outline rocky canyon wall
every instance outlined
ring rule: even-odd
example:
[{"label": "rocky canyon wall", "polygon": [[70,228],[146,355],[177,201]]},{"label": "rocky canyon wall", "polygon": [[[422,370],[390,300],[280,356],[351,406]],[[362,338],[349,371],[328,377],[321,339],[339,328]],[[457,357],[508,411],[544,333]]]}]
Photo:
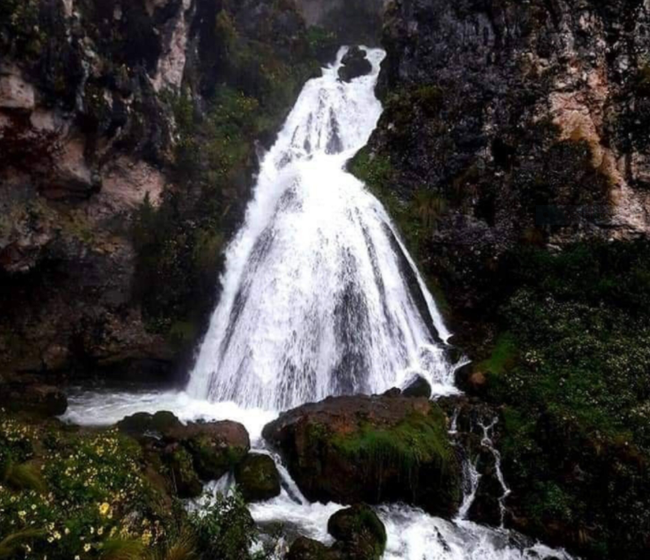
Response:
[{"label": "rocky canyon wall", "polygon": [[8,0],[0,6],[0,313],[0,373],[7,376],[62,372],[86,375],[108,370],[124,375],[152,373],[154,378],[168,377],[183,355],[189,354],[216,299],[222,247],[242,216],[256,162],[255,139],[269,140],[304,82],[319,69],[304,22],[292,4],[198,0]]}]

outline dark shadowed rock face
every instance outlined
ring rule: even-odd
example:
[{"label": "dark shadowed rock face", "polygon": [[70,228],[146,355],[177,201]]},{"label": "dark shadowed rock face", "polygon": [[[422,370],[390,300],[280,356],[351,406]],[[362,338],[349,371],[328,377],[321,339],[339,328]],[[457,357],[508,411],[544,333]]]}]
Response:
[{"label": "dark shadowed rock face", "polygon": [[361,42],[370,46],[377,43],[381,34],[383,8],[388,4],[388,0],[297,0],[297,4],[309,25],[317,25],[335,33],[339,37],[339,44],[352,44]]},{"label": "dark shadowed rock face", "polygon": [[349,49],[341,61],[343,65],[339,70],[338,74],[340,79],[345,82],[349,82],[356,78],[369,74],[372,70],[372,66],[370,62],[367,58],[367,52],[357,46],[356,46]]},{"label": "dark shadowed rock face", "polygon": [[283,456],[291,474],[303,493],[311,500],[332,501],[347,504],[362,502],[375,503],[398,501],[415,504],[432,513],[450,517],[456,512],[460,499],[460,472],[457,457],[448,440],[446,416],[437,405],[421,398],[355,396],[331,398],[316,404],[304,405],[286,413],[265,427],[263,435]]},{"label": "dark shadowed rock face", "polygon": [[431,386],[427,380],[421,376],[418,375],[407,384],[406,388],[402,391],[402,395],[406,397],[430,398],[432,394]]}]

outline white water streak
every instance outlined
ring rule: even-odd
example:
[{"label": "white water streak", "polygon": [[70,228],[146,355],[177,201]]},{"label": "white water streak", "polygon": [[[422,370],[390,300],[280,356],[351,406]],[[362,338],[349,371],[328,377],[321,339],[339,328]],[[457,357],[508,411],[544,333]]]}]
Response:
[{"label": "white water streak", "polygon": [[345,163],[366,144],[383,110],[374,92],[383,50],[368,50],[374,72],[346,84],[336,78],[343,50],[336,64],[325,70],[322,77],[307,83],[271,151],[265,156],[244,225],[227,252],[222,295],[201,348],[187,391],[194,396],[215,401],[233,401],[245,406],[277,411],[338,394],[380,392],[401,384],[417,372],[429,380],[437,393],[453,392],[453,366],[448,362],[443,342],[450,336],[431,297],[383,207],[356,178],[344,170]]}]

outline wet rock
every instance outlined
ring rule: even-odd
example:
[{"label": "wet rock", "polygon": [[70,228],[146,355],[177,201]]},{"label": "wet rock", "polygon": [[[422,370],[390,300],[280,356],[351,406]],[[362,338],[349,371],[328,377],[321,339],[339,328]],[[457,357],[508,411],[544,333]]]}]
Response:
[{"label": "wet rock", "polygon": [[181,498],[194,498],[200,496],[202,492],[203,486],[193,466],[193,459],[190,453],[183,447],[177,444],[174,444],[167,449],[166,448],[163,458],[170,471],[173,485],[175,487],[177,495]]},{"label": "wet rock", "polygon": [[263,501],[271,499],[279,495],[281,491],[280,476],[274,461],[270,456],[262,454],[249,453],[237,466],[235,470],[235,478],[242,496],[249,502]]},{"label": "wet rock", "polygon": [[129,416],[118,422],[117,427],[121,432],[137,438],[145,437],[149,435],[159,438],[165,437],[172,429],[177,428],[182,429],[183,426],[179,419],[172,413],[167,411],[161,411],[151,414],[142,412]]},{"label": "wet rock", "polygon": [[0,109],[13,111],[30,112],[34,110],[35,106],[35,92],[34,87],[23,79],[19,70],[15,68],[0,69]]},{"label": "wet rock", "polygon": [[453,516],[460,502],[460,467],[454,450],[448,441],[446,416],[437,405],[423,398],[353,396],[329,398],[319,403],[305,405],[285,413],[264,428],[263,435],[283,456],[291,474],[304,494],[311,500],[349,504],[363,502],[371,504],[398,501],[417,505],[432,513],[443,516]]},{"label": "wet rock", "polygon": [[326,546],[318,541],[304,537],[299,537],[292,544],[286,557],[287,560],[337,560],[337,556],[336,553]]},{"label": "wet rock", "polygon": [[404,397],[420,397],[428,399],[432,396],[432,391],[431,386],[427,380],[421,376],[418,375],[413,379],[409,382],[405,389],[401,392]]},{"label": "wet rock", "polygon": [[347,558],[351,560],[378,560],[384,553],[387,537],[384,525],[374,511],[366,505],[355,505],[337,512],[328,520],[328,532],[338,541],[333,548],[339,551]]},{"label": "wet rock", "polygon": [[372,65],[367,58],[367,51],[355,46],[351,48],[345,55],[342,60],[343,65],[339,70],[338,74],[340,79],[345,82],[350,82],[354,79],[371,73],[372,69]]},{"label": "wet rock", "polygon": [[229,421],[182,424],[171,412],[159,412],[153,415],[146,413],[138,413],[128,417],[118,423],[118,429],[140,440],[158,440],[166,444],[180,444],[192,457],[194,468],[202,480],[216,480],[236,466],[247,454],[250,448],[250,439],[244,426],[238,423]]},{"label": "wet rock", "polygon": [[67,397],[60,388],[39,382],[33,382],[29,379],[22,381],[9,381],[4,383],[0,378],[0,406],[14,412],[27,412],[40,416],[49,417],[60,416],[66,412],[68,405]]},{"label": "wet rock", "polygon": [[191,423],[182,428],[169,431],[170,437],[178,439],[188,450],[193,457],[195,467],[199,475],[205,480],[216,480],[234,468],[247,454],[250,448],[250,441],[249,436],[244,426],[238,423],[229,421],[206,423]]}]

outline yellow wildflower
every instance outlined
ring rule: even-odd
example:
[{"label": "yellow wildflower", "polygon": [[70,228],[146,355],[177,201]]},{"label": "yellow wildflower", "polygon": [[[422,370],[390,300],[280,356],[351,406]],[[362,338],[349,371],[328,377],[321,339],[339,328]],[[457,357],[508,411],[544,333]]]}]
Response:
[{"label": "yellow wildflower", "polygon": [[102,516],[106,516],[110,511],[110,506],[108,503],[104,502],[99,507],[99,511]]}]

